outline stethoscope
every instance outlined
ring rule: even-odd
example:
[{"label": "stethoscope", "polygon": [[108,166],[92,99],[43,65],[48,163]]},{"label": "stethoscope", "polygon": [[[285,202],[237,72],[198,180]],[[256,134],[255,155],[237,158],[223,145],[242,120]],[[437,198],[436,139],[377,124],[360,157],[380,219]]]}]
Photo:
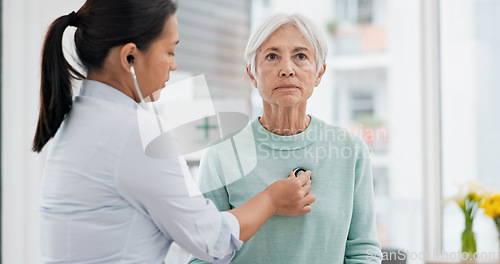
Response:
[{"label": "stethoscope", "polygon": [[307,172],[306,171],[305,169],[298,167],[294,169],[293,170],[295,177],[297,177],[303,173]]},{"label": "stethoscope", "polygon": [[[133,68],[134,58],[132,55],[128,55],[130,56],[127,56],[127,61],[128,61],[130,65],[130,69],[133,80],[137,94],[138,94],[140,101],[146,108],[146,104],[144,103],[144,99],[140,90],[137,79],[134,67]],[[152,104],[155,114],[157,117],[158,128],[160,129],[160,133],[163,134],[164,132],[159,116],[158,111],[155,104],[154,103]]]}]

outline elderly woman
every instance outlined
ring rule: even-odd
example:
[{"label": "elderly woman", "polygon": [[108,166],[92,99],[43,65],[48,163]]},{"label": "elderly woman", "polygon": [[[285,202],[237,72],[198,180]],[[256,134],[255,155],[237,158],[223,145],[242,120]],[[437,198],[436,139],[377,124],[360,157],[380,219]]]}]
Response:
[{"label": "elderly woman", "polygon": [[[363,140],[341,128],[327,124],[315,117],[306,114],[306,105],[315,87],[319,85],[326,68],[325,60],[327,47],[317,28],[304,16],[279,14],[273,16],[263,23],[251,37],[246,50],[247,72],[253,86],[257,88],[263,100],[264,112],[262,116],[253,121],[241,132],[207,150],[200,164],[199,184],[206,197],[212,200],[220,210],[229,210],[242,204],[261,191],[271,183],[279,179],[277,175],[285,177],[291,168],[300,167],[312,171],[312,184],[311,191],[317,199],[310,214],[298,216],[273,216],[236,254],[231,263],[354,263],[381,263],[380,245],[377,240],[371,168],[368,149]],[[197,259],[191,258],[189,263],[204,263]]]}]

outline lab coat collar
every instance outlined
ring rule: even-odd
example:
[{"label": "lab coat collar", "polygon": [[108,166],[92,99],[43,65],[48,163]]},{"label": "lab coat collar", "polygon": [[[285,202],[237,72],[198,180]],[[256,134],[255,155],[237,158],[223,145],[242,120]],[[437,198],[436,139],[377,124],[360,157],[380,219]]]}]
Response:
[{"label": "lab coat collar", "polygon": [[80,96],[87,96],[96,98],[108,101],[119,104],[124,106],[133,108],[137,108],[138,104],[131,98],[117,89],[104,83],[94,80],[84,79],[80,91]]}]

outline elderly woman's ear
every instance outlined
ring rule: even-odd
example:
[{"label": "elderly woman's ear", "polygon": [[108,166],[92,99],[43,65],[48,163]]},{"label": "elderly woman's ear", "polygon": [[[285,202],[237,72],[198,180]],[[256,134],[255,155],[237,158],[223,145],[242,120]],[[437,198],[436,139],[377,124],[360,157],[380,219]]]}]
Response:
[{"label": "elderly woman's ear", "polygon": [[[326,63],[323,63],[323,64],[316,78],[315,83],[315,87],[316,87],[320,84],[321,80],[322,77],[326,70]],[[247,66],[247,70],[248,72],[248,68]]]},{"label": "elderly woman's ear", "polygon": [[257,88],[257,82],[255,78],[251,72],[251,65],[246,64],[248,65],[246,65],[246,70],[247,74],[249,77],[253,86],[255,87],[253,88]]}]

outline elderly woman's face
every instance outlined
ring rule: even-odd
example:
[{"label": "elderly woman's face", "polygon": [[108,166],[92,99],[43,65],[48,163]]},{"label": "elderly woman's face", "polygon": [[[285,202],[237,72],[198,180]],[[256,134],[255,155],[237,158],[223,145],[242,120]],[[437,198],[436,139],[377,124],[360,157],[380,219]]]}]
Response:
[{"label": "elderly woman's face", "polygon": [[258,49],[256,55],[256,73],[253,77],[247,68],[252,84],[258,89],[261,96],[267,103],[283,106],[292,106],[305,101],[311,96],[314,88],[319,85],[326,65],[321,65],[322,68],[318,76],[314,47],[310,43],[296,27],[292,25],[284,25],[273,33]]}]

